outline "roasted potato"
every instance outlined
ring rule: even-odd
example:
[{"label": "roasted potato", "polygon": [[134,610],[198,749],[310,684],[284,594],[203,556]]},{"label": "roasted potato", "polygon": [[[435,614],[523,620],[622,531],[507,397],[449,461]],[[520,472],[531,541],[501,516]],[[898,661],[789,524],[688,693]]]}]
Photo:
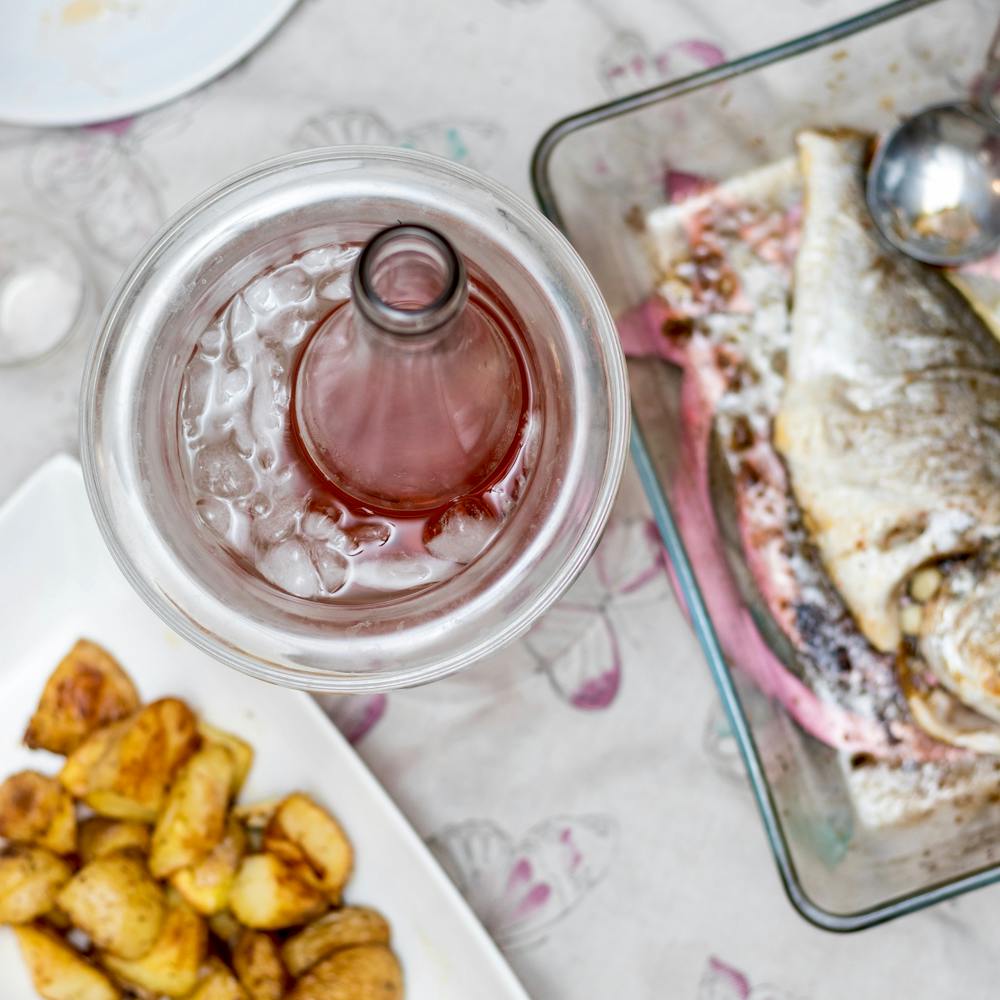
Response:
[{"label": "roasted potato", "polygon": [[77,642],[48,679],[37,708],[24,735],[24,742],[28,747],[47,750],[63,755],[71,753],[94,731],[133,713],[139,707],[139,697],[131,680],[113,657],[98,644],[82,639]]},{"label": "roasted potato", "polygon": [[75,796],[82,799],[97,813],[108,817],[143,822],[155,822],[164,800],[167,788],[178,769],[198,748],[197,720],[186,704],[178,699],[166,698],[151,703],[128,718],[91,734],[68,758],[60,775],[63,786]]},{"label": "roasted potato", "polygon": [[170,882],[195,910],[205,915],[212,915],[227,909],[231,890],[239,864],[246,851],[246,835],[241,824],[230,816],[224,837],[198,864],[176,871],[170,878]]},{"label": "roasted potato", "polygon": [[187,1000],[250,1000],[249,996],[233,972],[229,969],[217,957],[209,960],[207,971],[199,981],[195,990]]},{"label": "roasted potato", "polygon": [[[302,791],[261,803],[232,806],[253,764],[254,749],[243,739],[199,719],[182,700],[167,697],[142,706],[130,678],[105,650],[82,639],[55,668],[25,735],[25,743],[67,755],[58,778],[23,770],[0,785],[0,857],[0,922],[13,923],[40,994],[47,1000],[165,1000],[401,1000],[403,975],[389,947],[389,925],[376,910],[338,905],[353,867],[353,847],[336,819]],[[88,818],[77,821],[78,804]]]},{"label": "roasted potato", "polygon": [[204,744],[217,744],[226,748],[232,756],[234,766],[232,796],[236,796],[242,788],[253,762],[254,756],[253,748],[245,741],[235,735],[217,728],[199,718],[198,731]]},{"label": "roasted potato", "polygon": [[31,770],[26,770],[11,775],[0,786],[0,836],[13,841],[35,843],[59,854],[68,854],[76,849],[76,815],[72,798],[56,779]]},{"label": "roasted potato", "polygon": [[230,908],[237,919],[246,926],[254,929],[271,930],[286,928],[307,922],[321,914],[327,907],[328,903],[321,890],[305,878],[303,873],[294,866],[269,853],[250,854],[241,861],[230,895]]},{"label": "roasted potato", "polygon": [[272,936],[266,933],[247,930],[240,935],[232,952],[233,968],[251,1000],[282,1000],[288,978],[280,956],[278,945]]},{"label": "roasted potato", "polygon": [[127,959],[108,953],[101,954],[102,964],[119,980],[129,986],[170,997],[185,997],[197,986],[201,964],[205,959],[207,944],[207,927],[202,918],[177,894],[171,894],[160,933],[152,947],[139,958]]},{"label": "roasted potato", "polygon": [[0,923],[26,923],[52,911],[61,888],[68,882],[72,875],[72,870],[66,861],[46,849],[32,845],[12,845],[0,857]]},{"label": "roasted potato", "polygon": [[341,826],[329,813],[304,794],[296,792],[286,797],[278,806],[264,831],[263,846],[265,850],[291,863],[305,862],[315,873],[323,890],[331,901],[339,903],[343,887],[350,875],[353,867],[353,849]]},{"label": "roasted potato", "polygon": [[14,929],[22,954],[29,969],[36,990],[44,1000],[119,1000],[121,994],[104,973],[89,963],[77,952],[51,931],[34,926],[22,926]]},{"label": "roasted potato", "polygon": [[83,863],[87,863],[97,858],[126,850],[135,850],[143,854],[148,852],[151,834],[149,825],[133,821],[115,820],[95,816],[83,821],[79,826],[77,851]]},{"label": "roasted potato", "polygon": [[74,925],[86,933],[98,947],[126,959],[138,959],[150,950],[159,937],[165,916],[165,905],[161,888],[150,876],[142,859],[133,853],[119,853],[95,859],[86,865],[66,884],[57,897],[58,904],[69,916]]},{"label": "roasted potato", "polygon": [[182,868],[197,864],[223,839],[226,825],[226,812],[233,783],[234,766],[232,754],[222,745],[216,743],[204,746],[188,759],[180,769],[171,787],[153,832],[149,860],[150,870],[156,878],[165,878]]},{"label": "roasted potato", "polygon": [[390,926],[381,914],[371,908],[347,906],[325,914],[284,942],[281,949],[282,960],[289,973],[294,977],[298,977],[319,961],[338,949],[366,944],[388,944],[390,940]]},{"label": "roasted potato", "polygon": [[384,945],[363,945],[337,951],[313,966],[311,970],[301,977],[287,996],[287,1000],[400,1000],[403,996],[403,981],[400,966],[392,952]]}]

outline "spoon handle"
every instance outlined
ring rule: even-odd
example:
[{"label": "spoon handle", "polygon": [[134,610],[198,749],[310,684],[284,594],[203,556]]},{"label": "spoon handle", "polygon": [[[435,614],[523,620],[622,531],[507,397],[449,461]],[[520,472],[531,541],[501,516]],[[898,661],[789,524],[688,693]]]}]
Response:
[{"label": "spoon handle", "polygon": [[987,50],[986,61],[975,90],[974,100],[977,108],[991,118],[995,123],[1000,124],[1000,109],[995,102],[995,93],[1000,82],[1000,24],[999,22]]}]

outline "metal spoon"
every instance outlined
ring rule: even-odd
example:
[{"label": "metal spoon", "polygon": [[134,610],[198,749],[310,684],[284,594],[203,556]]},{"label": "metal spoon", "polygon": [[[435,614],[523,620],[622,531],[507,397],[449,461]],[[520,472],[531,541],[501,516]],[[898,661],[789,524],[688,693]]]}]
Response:
[{"label": "metal spoon", "polygon": [[1000,26],[989,47],[986,65],[972,101],[943,104],[928,108],[901,123],[882,140],[869,168],[866,194],[871,215],[882,234],[896,249],[929,264],[955,266],[981,258],[1000,248],[1000,115],[993,94],[1000,80]]}]

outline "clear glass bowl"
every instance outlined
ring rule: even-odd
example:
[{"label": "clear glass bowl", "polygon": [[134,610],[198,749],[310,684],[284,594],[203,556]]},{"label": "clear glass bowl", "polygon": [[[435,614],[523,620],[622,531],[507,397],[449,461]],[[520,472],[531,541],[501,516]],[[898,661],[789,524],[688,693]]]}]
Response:
[{"label": "clear glass bowl", "polygon": [[[616,316],[647,299],[655,283],[634,224],[636,217],[665,202],[666,170],[723,179],[792,153],[794,134],[806,126],[850,126],[882,131],[908,112],[966,94],[979,71],[999,13],[996,0],[900,0],[831,27],[680,80],[586,111],[553,125],[536,147],[533,169],[535,192],[546,214],[564,230],[588,263]],[[825,929],[847,931],[863,928],[1000,879],[1000,816],[994,808],[958,824],[924,822],[892,830],[865,829],[854,815],[844,776],[833,751],[801,731],[780,706],[763,697],[725,658],[669,504],[680,475],[679,373],[660,361],[629,362],[635,423],[632,450],[695,627],[744,760],[774,857],[790,899],[803,916]]]},{"label": "clear glass bowl", "polygon": [[[626,452],[629,412],[626,372],[612,319],[592,277],[568,242],[541,214],[489,179],[434,156],[375,147],[340,147],[301,153],[266,162],[216,187],[175,216],[151,242],[119,284],[108,307],[85,375],[82,406],[82,455],[86,483],[98,523],[116,560],[139,593],[170,626],[211,655],[249,674],[284,685],[327,691],[373,691],[430,681],[467,665],[520,634],[563,592],[587,561],[603,528],[618,486]],[[422,223],[448,235],[458,250],[497,283],[522,316],[536,363],[541,416],[534,473],[494,543],[463,571],[435,587],[385,600],[339,605],[283,595],[226,559],[199,529],[180,472],[173,429],[182,372],[198,337],[221,308],[253,275],[323,243],[364,242],[375,232],[401,219]]]}]

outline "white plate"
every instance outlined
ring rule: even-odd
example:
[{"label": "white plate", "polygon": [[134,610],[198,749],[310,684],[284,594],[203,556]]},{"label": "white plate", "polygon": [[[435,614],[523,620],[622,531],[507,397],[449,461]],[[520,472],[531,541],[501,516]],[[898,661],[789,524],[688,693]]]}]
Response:
[{"label": "white plate", "polygon": [[268,36],[295,5],[298,0],[16,0],[4,4],[0,20],[0,120],[27,125],[71,125],[119,119],[167,101],[197,87],[227,70]]},{"label": "white plate", "polygon": [[[90,512],[78,464],[61,456],[46,464],[0,511],[0,608],[2,612],[2,657],[0,661],[0,777],[29,766],[52,774],[61,758],[23,748],[18,742],[48,674],[77,637],[85,636],[106,645],[132,675],[145,699],[171,694],[185,699],[211,722],[240,734],[254,745],[257,757],[241,800],[250,801],[299,788],[335,811],[356,846],[357,868],[345,894],[348,901],[371,904],[384,912],[393,926],[393,945],[404,967],[409,1000],[527,1000],[526,994],[465,902],[378,783],[308,695],[258,682],[216,663],[169,632],[132,591],[107,554]],[[0,994],[4,1000],[37,1000],[12,934],[4,928],[0,934]]]}]

